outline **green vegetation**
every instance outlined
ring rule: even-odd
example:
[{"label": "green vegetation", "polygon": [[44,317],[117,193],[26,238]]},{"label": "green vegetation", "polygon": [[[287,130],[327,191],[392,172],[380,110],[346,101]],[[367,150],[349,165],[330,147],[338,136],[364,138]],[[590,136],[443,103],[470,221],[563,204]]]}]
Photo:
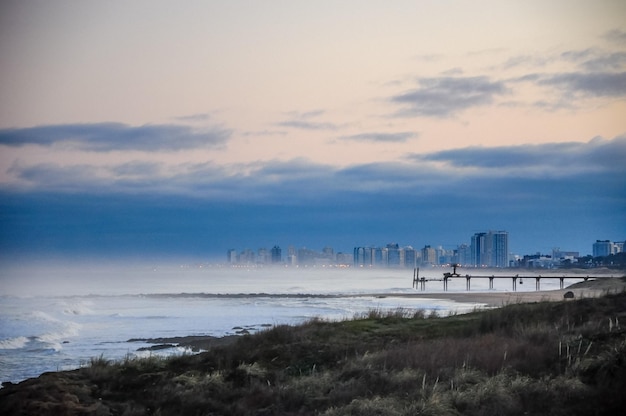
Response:
[{"label": "green vegetation", "polygon": [[98,357],[84,368],[70,372],[50,373],[0,390],[0,414],[161,415],[525,415],[619,415],[626,405],[626,327],[626,292],[599,297],[566,301],[508,305],[501,308],[441,318],[414,311],[400,310],[390,313],[375,311],[348,321],[332,323],[316,319],[299,326],[278,326],[258,334],[242,336],[229,345],[216,347],[205,353],[167,358],[129,359],[116,363]]}]

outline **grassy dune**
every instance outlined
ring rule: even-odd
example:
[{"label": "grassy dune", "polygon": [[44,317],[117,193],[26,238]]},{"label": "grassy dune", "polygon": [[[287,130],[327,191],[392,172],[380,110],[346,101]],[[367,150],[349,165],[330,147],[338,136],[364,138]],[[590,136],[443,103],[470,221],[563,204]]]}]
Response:
[{"label": "grassy dune", "polygon": [[96,358],[84,368],[68,372],[51,373],[17,384],[9,384],[0,390],[0,414],[135,415],[522,415],[620,415],[626,404],[626,291],[595,298],[586,298],[565,301],[509,304],[500,308],[441,318],[425,315],[420,311],[399,310],[392,313],[374,311],[351,320],[334,323],[316,320],[297,326],[279,326],[263,332],[238,338],[229,345],[221,345],[201,354],[169,358],[129,359],[118,363]]}]

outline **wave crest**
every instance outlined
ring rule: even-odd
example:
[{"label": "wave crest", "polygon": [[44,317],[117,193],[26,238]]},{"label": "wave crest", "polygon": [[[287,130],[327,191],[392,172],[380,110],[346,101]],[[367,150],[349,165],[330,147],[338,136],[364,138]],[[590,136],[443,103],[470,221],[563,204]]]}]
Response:
[{"label": "wave crest", "polygon": [[20,349],[24,347],[29,341],[28,337],[20,336],[21,337],[16,337],[3,340],[0,340],[0,350],[7,350]]}]

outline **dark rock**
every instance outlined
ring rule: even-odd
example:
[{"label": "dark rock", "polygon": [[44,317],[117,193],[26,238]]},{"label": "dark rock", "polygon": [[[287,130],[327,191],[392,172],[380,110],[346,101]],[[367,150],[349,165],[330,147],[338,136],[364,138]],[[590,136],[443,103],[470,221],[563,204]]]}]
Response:
[{"label": "dark rock", "polygon": [[158,345],[153,345],[149,347],[142,347],[137,349],[137,351],[154,351],[172,348],[176,348],[176,345],[172,344],[156,344]]}]

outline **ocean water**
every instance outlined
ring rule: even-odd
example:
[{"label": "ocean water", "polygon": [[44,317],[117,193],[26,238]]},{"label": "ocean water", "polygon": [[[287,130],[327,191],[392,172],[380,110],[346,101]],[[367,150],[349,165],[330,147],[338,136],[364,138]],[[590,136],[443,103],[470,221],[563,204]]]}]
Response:
[{"label": "ocean water", "polygon": [[[412,288],[413,270],[360,269],[252,268],[227,268],[196,265],[58,265],[3,267],[0,271],[0,381],[18,382],[45,372],[72,369],[87,365],[92,358],[102,357],[114,360],[137,356],[179,354],[183,349],[170,349],[150,352],[137,350],[150,344],[128,340],[195,335],[225,336],[238,333],[244,329],[249,332],[256,332],[278,324],[297,324],[315,317],[330,320],[349,319],[372,310],[422,309],[444,315],[451,312],[462,313],[484,305],[446,301],[441,282],[428,282],[427,289],[433,298],[411,298],[402,295],[418,292]],[[448,291],[465,291],[465,278],[450,281]],[[472,281],[472,291],[488,291],[487,279]],[[507,281],[496,281],[495,291],[509,291],[511,283]],[[426,273],[427,277],[439,278],[445,269],[432,269]],[[544,290],[558,288],[558,280],[541,283]],[[534,283],[517,289],[534,290]]]}]

